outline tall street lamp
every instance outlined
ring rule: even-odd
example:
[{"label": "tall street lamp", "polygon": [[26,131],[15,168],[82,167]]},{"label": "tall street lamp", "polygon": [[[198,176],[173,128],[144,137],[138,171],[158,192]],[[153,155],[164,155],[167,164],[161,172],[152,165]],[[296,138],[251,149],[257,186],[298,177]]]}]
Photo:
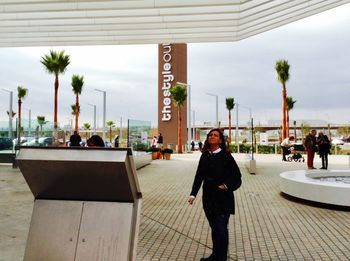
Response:
[{"label": "tall street lamp", "polygon": [[28,136],[30,140],[31,134],[31,109],[29,108],[23,108],[24,110],[28,110],[29,114],[28,123]]},{"label": "tall street lamp", "polygon": [[205,93],[210,96],[214,96],[216,99],[216,124],[215,124],[217,128],[219,128],[218,113],[218,95],[210,93]]},{"label": "tall street lamp", "polygon": [[250,119],[250,123],[252,123],[252,109],[249,107],[243,106],[237,103],[235,103],[236,111],[236,129],[235,140],[237,148],[237,150],[238,154],[240,150],[239,147],[239,115],[238,110],[239,112],[239,106],[243,107],[244,108],[249,109]]},{"label": "tall street lamp", "polygon": [[98,89],[94,89],[97,91],[103,93],[103,140],[105,140],[106,132],[106,91],[105,91]]},{"label": "tall street lamp", "polygon": [[11,138],[12,138],[13,129],[12,128],[12,116],[13,112],[12,108],[13,100],[13,91],[5,89],[1,89],[4,91],[8,92],[9,94],[9,124],[8,137]]},{"label": "tall street lamp", "polygon": [[182,85],[187,87],[187,119],[188,127],[187,125],[188,133],[187,141],[188,151],[192,150],[190,149],[191,147],[191,85],[186,83],[177,82],[177,84]]},{"label": "tall street lamp", "polygon": [[193,130],[192,137],[194,141],[196,138],[196,137],[195,133],[196,135],[195,128],[195,110],[191,111],[193,112],[193,116],[192,127]]},{"label": "tall street lamp", "polygon": [[94,114],[93,129],[93,135],[96,135],[96,105],[92,104],[89,103],[88,105],[92,106],[94,109]]}]

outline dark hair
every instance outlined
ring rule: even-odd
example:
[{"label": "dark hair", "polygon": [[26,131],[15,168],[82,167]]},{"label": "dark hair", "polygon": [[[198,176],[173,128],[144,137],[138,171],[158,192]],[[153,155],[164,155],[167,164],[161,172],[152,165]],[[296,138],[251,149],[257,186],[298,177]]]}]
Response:
[{"label": "dark hair", "polygon": [[100,136],[96,135],[92,135],[87,141],[88,148],[89,147],[93,146],[100,147],[105,147],[105,144],[103,140]]},{"label": "dark hair", "polygon": [[211,133],[215,131],[219,133],[219,136],[221,140],[221,142],[219,146],[222,150],[226,150],[226,147],[225,138],[222,131],[218,128],[217,128],[210,130],[209,133],[208,133],[205,141],[204,144],[202,151],[203,152],[210,150],[210,144],[208,140]]}]

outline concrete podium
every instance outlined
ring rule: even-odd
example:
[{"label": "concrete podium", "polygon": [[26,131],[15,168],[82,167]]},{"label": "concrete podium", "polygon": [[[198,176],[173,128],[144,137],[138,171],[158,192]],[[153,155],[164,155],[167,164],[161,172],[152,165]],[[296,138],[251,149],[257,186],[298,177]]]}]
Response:
[{"label": "concrete podium", "polygon": [[137,178],[131,149],[79,148],[22,148],[21,148],[17,157],[19,167],[35,198],[33,211],[24,258],[25,261],[47,260],[51,261],[88,260],[106,260],[111,261],[136,260],[137,237],[139,225],[142,197]]}]

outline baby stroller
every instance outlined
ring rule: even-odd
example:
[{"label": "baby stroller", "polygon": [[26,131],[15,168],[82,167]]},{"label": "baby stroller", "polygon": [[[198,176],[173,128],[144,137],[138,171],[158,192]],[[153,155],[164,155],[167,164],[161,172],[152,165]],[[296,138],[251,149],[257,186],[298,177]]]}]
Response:
[{"label": "baby stroller", "polygon": [[287,162],[288,161],[290,162],[294,160],[296,162],[305,162],[305,160],[304,156],[300,153],[305,151],[303,145],[299,144],[294,144],[290,149],[290,154],[287,158]]}]

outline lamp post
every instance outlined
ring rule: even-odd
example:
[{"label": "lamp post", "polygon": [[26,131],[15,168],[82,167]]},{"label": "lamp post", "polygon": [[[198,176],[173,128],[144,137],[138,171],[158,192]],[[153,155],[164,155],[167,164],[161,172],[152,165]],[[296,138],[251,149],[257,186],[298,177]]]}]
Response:
[{"label": "lamp post", "polygon": [[196,136],[195,133],[196,135],[195,126],[195,112],[193,109],[192,113],[193,111],[193,115],[192,130],[193,128],[192,136],[193,140],[196,140]]},{"label": "lamp post", "polygon": [[8,92],[9,94],[9,124],[8,137],[11,138],[12,138],[13,129],[12,128],[12,116],[13,112],[12,108],[13,100],[13,91],[5,89],[1,89],[4,91]]},{"label": "lamp post", "polygon": [[106,129],[106,91],[105,91],[98,89],[94,89],[97,91],[103,93],[103,140],[105,140],[105,139],[106,133],[105,135]]},{"label": "lamp post", "polygon": [[[237,147],[237,151],[239,154],[239,128],[238,130],[239,122],[239,116],[238,112],[239,110],[239,106],[240,106],[249,110],[250,123],[251,125],[253,121],[252,114],[252,109],[249,107],[244,106],[237,103],[235,103],[236,109],[236,133],[235,137],[236,141],[235,140]],[[253,133],[253,130],[252,131]]]},{"label": "lamp post", "polygon": [[235,103],[236,107],[236,126],[235,141],[237,148],[237,153],[241,152],[240,151],[239,144],[239,123],[238,119],[239,105],[238,103]]},{"label": "lamp post", "polygon": [[189,84],[178,82],[177,83],[177,84],[182,85],[187,87],[187,121],[188,125],[187,127],[188,131],[188,135],[187,140],[188,151],[190,151],[191,145],[191,85]]},{"label": "lamp post", "polygon": [[31,109],[29,108],[24,108],[22,109],[28,110],[29,114],[28,123],[28,136],[30,140],[31,134]]},{"label": "lamp post", "polygon": [[218,113],[218,95],[210,93],[205,93],[210,96],[214,96],[216,99],[216,128],[219,128]]},{"label": "lamp post", "polygon": [[92,104],[89,103],[88,105],[92,106],[94,109],[94,114],[93,129],[93,135],[96,135],[96,105]]}]

